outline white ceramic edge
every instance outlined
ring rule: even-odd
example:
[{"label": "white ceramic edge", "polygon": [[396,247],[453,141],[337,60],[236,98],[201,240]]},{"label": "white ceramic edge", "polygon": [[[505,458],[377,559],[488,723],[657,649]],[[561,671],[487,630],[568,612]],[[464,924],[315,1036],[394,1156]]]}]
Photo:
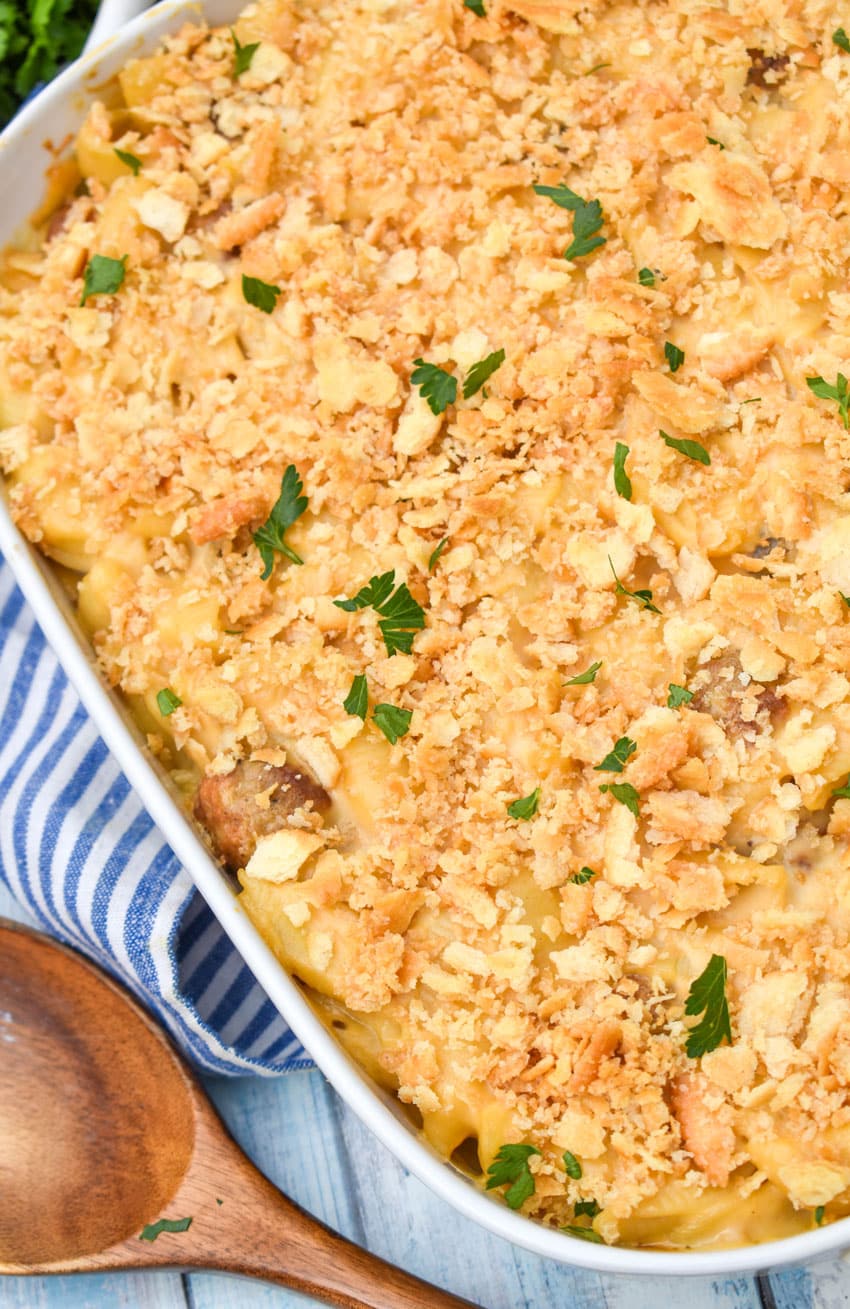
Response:
[{"label": "white ceramic edge", "polygon": [[148,0],[102,0],[85,44],[83,54],[95,53],[100,44],[113,36],[123,26],[144,12],[149,6]]},{"label": "white ceramic edge", "polygon": [[[610,1247],[574,1240],[508,1210],[436,1155],[330,1036],[301,993],[240,908],[237,897],[142,749],[125,710],[102,682],[69,607],[48,567],[19,533],[0,494],[0,546],[53,649],[126,776],[265,991],[336,1090],[379,1140],[417,1177],[461,1213],[497,1235],[542,1256],[599,1272],[654,1276],[714,1276],[763,1271],[839,1253],[850,1243],[850,1219],[783,1240],[728,1251],[677,1253]],[[64,72],[19,114],[0,139],[0,173],[6,193],[5,167],[16,146],[27,145],[27,163],[42,176],[47,156],[33,144],[49,130],[53,112],[64,124],[81,118],[86,89],[93,80],[114,75],[126,59],[148,49],[181,18],[198,18],[202,6],[195,0],[164,0]],[[237,0],[209,0],[202,8],[219,10],[214,21],[225,21],[242,7]],[[106,0],[114,14],[116,3],[131,5],[134,0]],[[0,244],[12,239],[14,230],[0,232]]]}]

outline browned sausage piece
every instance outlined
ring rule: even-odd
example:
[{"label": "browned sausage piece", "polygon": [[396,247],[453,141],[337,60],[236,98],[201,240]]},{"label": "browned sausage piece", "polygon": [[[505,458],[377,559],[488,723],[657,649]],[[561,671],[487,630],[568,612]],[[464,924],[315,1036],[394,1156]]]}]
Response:
[{"label": "browned sausage piece", "polygon": [[786,707],[786,700],[773,690],[745,677],[737,655],[729,653],[711,660],[695,675],[691,683],[695,693],[690,705],[692,709],[709,714],[716,720],[731,740],[743,739],[752,742],[769,721],[781,715]]},{"label": "browned sausage piece", "polygon": [[747,75],[746,84],[765,89],[776,85],[782,81],[790,61],[790,55],[767,55],[761,48],[748,48],[747,52],[751,65]]},{"label": "browned sausage piece", "polygon": [[[194,814],[207,830],[220,857],[233,870],[245,867],[261,838],[285,827],[291,815],[298,809],[309,804],[314,811],[323,814],[330,808],[331,800],[326,791],[311,777],[289,765],[275,766],[253,761],[241,761],[228,775],[204,777],[195,796]],[[274,786],[268,805],[261,806],[256,801],[256,796],[268,791]]]}]

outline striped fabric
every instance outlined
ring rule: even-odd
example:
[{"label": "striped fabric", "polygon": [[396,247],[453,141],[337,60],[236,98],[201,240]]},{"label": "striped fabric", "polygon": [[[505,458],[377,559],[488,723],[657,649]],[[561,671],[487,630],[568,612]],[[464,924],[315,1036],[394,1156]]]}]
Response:
[{"label": "striped fabric", "polygon": [[114,762],[36,624],[4,561],[0,558],[0,876],[49,933],[78,948],[122,980],[162,1020],[189,1059],[202,1070],[220,1074],[273,1074],[312,1064],[232,946]]}]

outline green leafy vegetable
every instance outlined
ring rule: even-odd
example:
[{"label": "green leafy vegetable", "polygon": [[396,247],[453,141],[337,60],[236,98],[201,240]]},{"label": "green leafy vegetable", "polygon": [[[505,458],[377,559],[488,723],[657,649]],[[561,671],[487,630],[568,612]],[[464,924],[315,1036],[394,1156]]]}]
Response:
[{"label": "green leafy vegetable", "polygon": [[638,273],[638,280],[641,285],[647,287],[654,287],[656,282],[656,276],[652,269],[645,266],[640,269]]},{"label": "green leafy vegetable", "polygon": [[482,360],[472,365],[464,381],[462,390],[464,399],[469,399],[481,388],[498,369],[505,360],[505,350],[501,348],[487,356]]},{"label": "green leafy vegetable", "polygon": [[569,883],[576,885],[584,885],[593,879],[596,875],[596,871],[587,866],[583,866],[578,873],[570,875],[568,879]]},{"label": "green leafy vegetable", "polygon": [[832,43],[845,52],[850,54],[850,41],[844,28],[840,27],[832,33]]},{"label": "green leafy vegetable", "polygon": [[559,1229],[566,1234],[576,1238],[595,1243],[603,1243],[601,1238],[592,1228],[579,1225],[565,1225]]},{"label": "green leafy vegetable", "polygon": [[639,806],[640,796],[636,789],[630,783],[615,783],[613,784],[601,784],[599,790],[604,793],[609,792],[619,802],[623,804],[635,817],[639,817]]},{"label": "green leafy vegetable", "polygon": [[156,697],[157,705],[161,715],[164,717],[170,716],[176,709],[182,705],[182,700],[168,687],[162,689],[158,692]]},{"label": "green leafy vegetable", "polygon": [[288,465],[281,481],[281,492],[266,521],[252,536],[265,566],[260,578],[265,581],[272,575],[275,553],[282,554],[294,564],[303,565],[303,560],[284,540],[285,531],[307,510],[308,498],[302,495],[303,485],[294,465]]},{"label": "green leafy vegetable", "polygon": [[846,377],[840,371],[837,375],[835,385],[828,384],[821,376],[809,377],[805,379],[808,387],[816,397],[837,401],[839,408],[839,415],[845,429],[850,429],[850,396]]},{"label": "green leafy vegetable", "polygon": [[428,572],[431,573],[434,569],[448,543],[449,538],[443,538],[434,549],[431,554],[428,561]]},{"label": "green leafy vegetable", "polygon": [[186,1217],[178,1220],[161,1219],[152,1224],[146,1225],[140,1234],[138,1239],[150,1242],[154,1242],[161,1233],[182,1233],[189,1229],[193,1221],[191,1217]]},{"label": "green leafy vegetable", "polygon": [[463,0],[465,7],[481,18],[486,17],[486,12],[483,4],[483,0]]},{"label": "green leafy vegetable", "polygon": [[0,0],[0,127],[4,127],[22,102],[39,84],[49,82],[63,66],[77,58],[81,51],[98,8],[96,0]]},{"label": "green leafy vegetable", "polygon": [[354,676],[351,688],[343,703],[343,707],[349,715],[357,716],[365,721],[368,705],[367,677],[363,674]]},{"label": "green leafy vegetable", "polygon": [[598,672],[602,665],[602,661],[596,661],[589,666],[584,672],[569,679],[564,684],[565,686],[580,685],[586,685],[594,683]]},{"label": "green leafy vegetable", "polygon": [[684,687],[677,684],[670,683],[668,686],[668,692],[667,707],[675,709],[689,703],[693,700],[694,694]]},{"label": "green leafy vegetable", "polygon": [[706,136],[706,141],[707,143],[715,146],[721,150],[725,150],[726,146],[720,141],[710,136]]},{"label": "green leafy vegetable", "polygon": [[353,612],[370,606],[378,609],[392,593],[395,581],[395,571],[391,570],[386,573],[373,576],[352,598],[343,600],[334,600],[334,605],[347,612]]},{"label": "green leafy vegetable", "polygon": [[605,68],[613,66],[610,62],[603,62],[589,68],[583,76],[590,76]]},{"label": "green leafy vegetable", "polygon": [[711,463],[710,454],[699,442],[671,437],[660,429],[660,434],[665,444],[690,459],[709,467]]},{"label": "green leafy vegetable", "polygon": [[[815,1208],[814,1215],[814,1220],[817,1226],[819,1226],[823,1224],[825,1212],[825,1205],[820,1205]],[[848,51],[850,51],[850,45],[848,45]]]},{"label": "green leafy vegetable", "polygon": [[540,1151],[532,1145],[510,1144],[501,1146],[487,1172],[486,1190],[502,1186],[509,1186],[504,1197],[507,1204],[511,1209],[518,1209],[535,1191],[535,1181],[529,1167],[529,1160],[532,1155],[539,1155]]},{"label": "green leafy vegetable", "polygon": [[575,1217],[586,1216],[592,1219],[596,1217],[601,1211],[599,1204],[593,1199],[589,1200],[576,1202],[574,1209]]},{"label": "green leafy vegetable", "polygon": [[614,484],[617,494],[628,501],[632,499],[632,484],[625,469],[625,463],[630,451],[630,447],[620,442],[616,442],[613,460],[613,470]]},{"label": "green leafy vegetable", "polygon": [[713,954],[703,973],[691,983],[685,1006],[685,1015],[690,1016],[703,1015],[699,1022],[689,1030],[686,1043],[687,1057],[697,1058],[717,1048],[725,1038],[730,1044],[732,1039],[728,1004],[725,992],[727,973],[726,959],[722,956]]},{"label": "green leafy vegetable", "polygon": [[536,194],[550,199],[558,206],[569,211],[575,212],[585,203],[580,196],[563,184],[553,187],[535,184],[532,188]]},{"label": "green leafy vegetable", "polygon": [[395,571],[391,570],[384,574],[375,576],[350,599],[333,601],[335,605],[348,613],[368,607],[373,607],[380,617],[378,625],[384,640],[388,655],[392,656],[398,651],[410,654],[415,633],[425,626],[424,611],[411,594],[406,584],[402,583],[393,593]]},{"label": "green leafy vegetable", "polygon": [[570,261],[590,253],[606,243],[606,238],[595,235],[603,225],[604,219],[601,203],[598,199],[587,201],[562,183],[555,187],[534,185],[533,189],[536,194],[549,198],[557,205],[573,213],[573,240],[565,251],[564,257]]},{"label": "green leafy vegetable", "polygon": [[412,716],[412,710],[403,709],[386,703],[380,703],[373,709],[373,719],[375,723],[392,745],[407,734]]},{"label": "green leafy vegetable", "polygon": [[838,798],[850,798],[850,776],[848,776],[848,780],[843,786],[832,791],[832,796]]},{"label": "green leafy vegetable", "polygon": [[142,161],[135,155],[130,152],[115,148],[114,152],[120,161],[130,168],[134,176],[138,176],[142,166]]},{"label": "green leafy vegetable", "polygon": [[234,29],[230,28],[234,46],[234,61],[232,75],[234,80],[247,71],[259,46],[259,42],[242,45],[239,41]]},{"label": "green leafy vegetable", "polygon": [[600,764],[594,767],[594,771],[605,771],[621,773],[630,757],[637,751],[636,742],[625,736],[617,740],[611,752],[607,754]]},{"label": "green leafy vegetable", "polygon": [[411,383],[419,388],[422,396],[427,402],[434,416],[442,414],[450,404],[455,404],[457,396],[457,379],[445,370],[434,364],[425,362],[421,357],[414,360],[415,367],[411,375]]},{"label": "green leafy vegetable", "polygon": [[569,1151],[565,1151],[563,1155],[563,1160],[565,1169],[568,1176],[574,1180],[580,1180],[583,1175],[583,1172],[581,1164],[574,1154]]},{"label": "green leafy vegetable", "polygon": [[282,292],[279,286],[266,283],[260,279],[242,274],[242,286],[243,296],[246,302],[267,314],[271,314],[275,308],[277,300]]},{"label": "green leafy vegetable", "polygon": [[95,295],[116,293],[122,285],[125,278],[127,255],[117,259],[94,254],[85,268],[83,294],[80,302],[81,306],[86,304],[87,299]]},{"label": "green leafy vegetable", "polygon": [[664,354],[670,368],[671,374],[677,372],[684,362],[685,358],[685,353],[671,342],[667,341],[664,346]]},{"label": "green leafy vegetable", "polygon": [[517,799],[507,805],[507,811],[510,817],[519,820],[530,820],[538,811],[541,789],[538,785],[528,796]]},{"label": "green leafy vegetable", "polygon": [[648,589],[641,589],[634,591],[630,591],[622,584],[615,571],[612,560],[609,555],[609,564],[615,579],[615,593],[636,601],[640,607],[660,615],[660,610],[652,603],[652,591]]}]

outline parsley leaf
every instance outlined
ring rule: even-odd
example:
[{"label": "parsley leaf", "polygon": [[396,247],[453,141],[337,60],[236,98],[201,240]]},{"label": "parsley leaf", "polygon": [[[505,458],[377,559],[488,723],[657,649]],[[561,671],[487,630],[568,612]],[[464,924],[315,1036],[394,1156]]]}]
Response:
[{"label": "parsley leaf", "polygon": [[234,45],[234,61],[232,75],[233,79],[236,79],[249,68],[260,42],[242,45],[239,41],[234,29],[230,29]]},{"label": "parsley leaf", "polygon": [[510,817],[519,820],[530,820],[538,811],[541,789],[538,785],[528,796],[517,799],[507,805],[507,811]]},{"label": "parsley leaf", "polygon": [[577,1217],[585,1215],[592,1219],[596,1217],[601,1211],[599,1204],[594,1199],[576,1202],[574,1209],[575,1216]]},{"label": "parsley leaf", "polygon": [[288,465],[281,481],[281,492],[266,521],[251,537],[259,550],[264,566],[260,579],[267,580],[273,572],[275,552],[282,554],[293,563],[300,565],[304,560],[284,541],[284,533],[307,509],[308,499],[301,494],[303,489],[301,480],[294,465]]},{"label": "parsley leaf", "polygon": [[145,1225],[138,1239],[150,1242],[154,1242],[161,1233],[182,1233],[190,1227],[193,1221],[191,1217],[175,1220],[161,1219],[152,1224]]},{"label": "parsley leaf", "polygon": [[267,314],[271,314],[275,308],[277,300],[282,292],[279,286],[266,283],[260,279],[242,274],[242,286],[243,296],[246,302]]},{"label": "parsley leaf", "polygon": [[839,590],[839,595],[846,606],[850,609],[850,596],[846,595]]},{"label": "parsley leaf", "polygon": [[636,789],[629,783],[600,784],[600,791],[604,793],[609,792],[618,801],[624,805],[635,817],[639,817],[639,806],[640,796]]},{"label": "parsley leaf", "polygon": [[428,561],[428,572],[432,573],[450,538],[443,538],[434,549],[431,554]]},{"label": "parsley leaf", "polygon": [[[815,1208],[814,1215],[814,1220],[817,1226],[819,1226],[823,1224],[825,1212],[825,1205],[820,1205]],[[850,51],[850,45],[848,45],[848,51]]]},{"label": "parsley leaf", "polygon": [[602,665],[602,661],[596,661],[589,666],[584,672],[571,678],[564,683],[565,686],[578,685],[586,685],[594,683],[597,674]]},{"label": "parsley leaf", "polygon": [[574,212],[581,208],[585,203],[580,196],[563,184],[553,187],[534,184],[533,189],[537,195],[549,198],[559,207]]},{"label": "parsley leaf", "polygon": [[392,745],[407,734],[412,716],[412,710],[403,709],[386,703],[380,703],[373,709],[373,721]]},{"label": "parsley leaf", "polygon": [[840,371],[837,375],[835,385],[828,384],[821,376],[806,377],[806,384],[816,397],[837,401],[839,408],[839,415],[845,429],[850,429],[850,396],[846,377]]},{"label": "parsley leaf", "polygon": [[592,878],[596,876],[596,870],[584,865],[579,872],[569,876],[568,882],[575,885],[583,885],[589,882]]},{"label": "parsley leaf", "polygon": [[95,295],[106,294],[115,294],[123,284],[125,278],[127,255],[123,256],[120,260],[95,254],[86,266],[84,274],[84,287],[80,305],[85,305],[88,298]]},{"label": "parsley leaf", "polygon": [[587,202],[582,202],[581,206],[574,211],[573,224],[573,239],[563,254],[566,260],[573,260],[591,253],[606,243],[607,238],[601,237],[595,235],[603,225],[604,219],[601,203],[597,198]]},{"label": "parsley leaf", "polygon": [[359,717],[365,721],[368,705],[368,696],[367,679],[364,674],[354,676],[351,688],[343,703],[343,707],[349,715]]},{"label": "parsley leaf", "polygon": [[182,701],[171,689],[166,687],[160,690],[156,696],[157,705],[161,715],[164,717],[170,716],[176,709],[182,705]]},{"label": "parsley leaf", "polygon": [[636,743],[625,735],[617,740],[611,752],[607,754],[600,764],[594,767],[594,771],[605,771],[621,773],[625,765],[637,749]]},{"label": "parsley leaf", "polygon": [[645,266],[640,269],[638,273],[638,278],[640,285],[647,287],[654,287],[656,282],[656,276],[652,269]]},{"label": "parsley leaf", "polygon": [[411,375],[411,383],[419,388],[422,396],[427,402],[434,416],[442,414],[450,404],[455,404],[457,396],[457,379],[448,372],[434,364],[427,363],[420,357],[414,360],[415,367]]},{"label": "parsley leaf", "polygon": [[833,790],[831,794],[835,797],[840,798],[850,798],[850,776],[848,776],[848,780],[843,786]]},{"label": "parsley leaf", "polygon": [[114,152],[120,161],[130,168],[134,176],[138,176],[142,166],[141,160],[135,155],[130,152],[125,151],[115,148]]},{"label": "parsley leaf", "polygon": [[534,1145],[508,1144],[501,1146],[487,1172],[486,1190],[510,1184],[504,1196],[507,1205],[512,1209],[518,1209],[535,1191],[535,1181],[528,1164],[530,1156],[541,1153]]},{"label": "parsley leaf", "polygon": [[667,341],[664,346],[664,354],[670,368],[671,373],[677,372],[684,362],[685,358],[685,353],[671,342]]},{"label": "parsley leaf", "polygon": [[464,6],[465,7],[481,18],[486,17],[486,12],[483,4],[483,0],[463,0]]},{"label": "parsley leaf", "polygon": [[667,707],[674,709],[689,703],[694,698],[694,694],[681,685],[670,683],[668,686],[668,692]]},{"label": "parsley leaf", "polygon": [[832,35],[832,43],[845,52],[850,54],[850,41],[844,28],[839,26]]},{"label": "parsley leaf", "polygon": [[725,993],[727,970],[726,959],[722,956],[713,954],[702,974],[691,983],[685,1006],[685,1014],[690,1017],[703,1013],[702,1020],[688,1031],[686,1050],[688,1057],[697,1058],[717,1048],[725,1039],[731,1043],[732,1038],[728,1005]]},{"label": "parsley leaf", "polygon": [[637,602],[643,608],[657,614],[661,612],[652,602],[652,591],[647,589],[640,589],[634,592],[627,589],[620,581],[614,569],[613,563],[609,555],[609,564],[615,579],[615,594],[622,595]]},{"label": "parsley leaf", "polygon": [[559,1229],[564,1233],[576,1238],[595,1243],[603,1243],[601,1238],[592,1228],[579,1225],[565,1225]]},{"label": "parsley leaf", "polygon": [[614,484],[617,494],[628,501],[632,499],[632,484],[625,469],[625,463],[630,451],[630,447],[620,442],[616,442],[613,460],[613,472]]},{"label": "parsley leaf", "polygon": [[395,570],[375,576],[350,599],[333,601],[335,605],[348,613],[371,606],[380,615],[378,624],[389,656],[399,651],[410,654],[415,632],[425,627],[424,611],[411,594],[406,584],[402,582],[393,594]]},{"label": "parsley leaf", "polygon": [[707,143],[715,146],[721,150],[725,150],[726,146],[722,142],[717,139],[710,136],[706,136],[706,141]]},{"label": "parsley leaf", "polygon": [[711,457],[707,450],[698,442],[686,439],[680,439],[671,437],[662,430],[658,431],[666,445],[694,461],[707,466],[711,465]]},{"label": "parsley leaf", "polygon": [[469,399],[481,388],[498,369],[505,360],[505,350],[501,348],[472,365],[464,381],[462,390],[464,399]]},{"label": "parsley leaf", "polygon": [[565,1169],[568,1176],[574,1180],[580,1180],[583,1175],[582,1167],[579,1161],[573,1153],[569,1151],[565,1151],[563,1155],[563,1160]]}]

